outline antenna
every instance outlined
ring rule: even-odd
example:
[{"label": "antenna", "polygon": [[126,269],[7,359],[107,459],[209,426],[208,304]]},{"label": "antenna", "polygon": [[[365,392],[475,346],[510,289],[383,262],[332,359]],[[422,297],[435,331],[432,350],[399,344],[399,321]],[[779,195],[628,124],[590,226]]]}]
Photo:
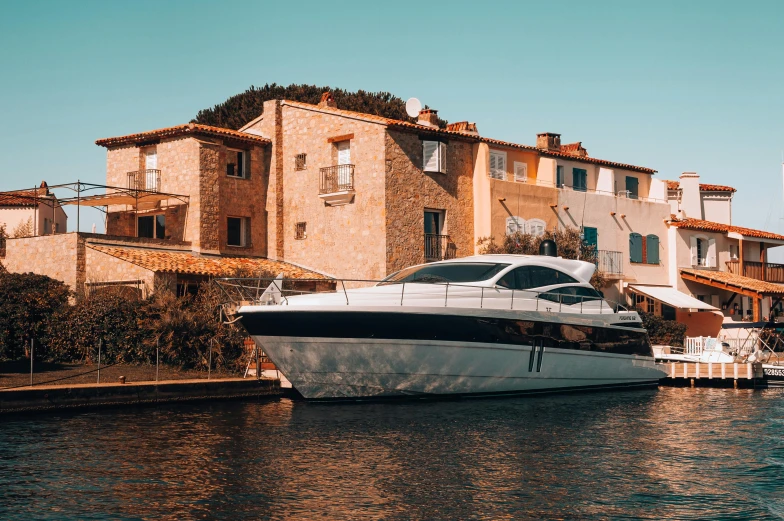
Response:
[{"label": "antenna", "polygon": [[407,99],[406,106],[406,111],[409,117],[414,118],[418,117],[420,110],[421,112],[422,106],[421,101],[414,97]]}]

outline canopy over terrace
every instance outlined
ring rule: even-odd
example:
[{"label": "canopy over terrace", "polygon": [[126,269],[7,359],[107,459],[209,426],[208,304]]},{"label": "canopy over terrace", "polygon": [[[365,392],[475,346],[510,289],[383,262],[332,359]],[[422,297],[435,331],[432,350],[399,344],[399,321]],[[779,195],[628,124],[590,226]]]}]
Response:
[{"label": "canopy over terrace", "polygon": [[[682,279],[706,285],[715,288],[733,292],[733,300],[737,294],[749,297],[753,300],[753,319],[756,323],[761,317],[761,300],[765,297],[772,297],[774,301],[773,307],[784,298],[784,285],[742,276],[728,272],[708,270],[688,269],[680,269]],[[726,304],[729,306],[732,299]]]},{"label": "canopy over terrace", "polygon": [[718,311],[718,308],[675,289],[669,286],[658,286],[634,284],[630,284],[629,287],[633,292],[639,293],[677,309],[690,310]]},{"label": "canopy over terrace", "polygon": [[[69,189],[77,195],[59,199],[60,206],[77,205],[77,230],[79,230],[80,213],[78,208],[85,206],[98,208],[116,205],[124,205],[130,207],[135,211],[143,211],[158,208],[163,201],[175,200],[187,204],[189,203],[189,196],[180,194],[167,193],[154,190],[148,190],[133,188],[127,188],[78,182],[62,184],[49,187],[51,189]],[[94,193],[102,190],[104,193]]]}]

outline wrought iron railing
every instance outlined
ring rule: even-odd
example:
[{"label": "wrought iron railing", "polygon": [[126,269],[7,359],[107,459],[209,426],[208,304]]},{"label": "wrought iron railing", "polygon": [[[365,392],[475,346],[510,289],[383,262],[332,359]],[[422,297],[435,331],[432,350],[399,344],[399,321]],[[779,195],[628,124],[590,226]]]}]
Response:
[{"label": "wrought iron railing", "polygon": [[128,188],[132,190],[141,190],[153,192],[160,192],[161,176],[161,170],[157,169],[146,169],[127,173],[128,183]]},{"label": "wrought iron railing", "polygon": [[766,263],[744,260],[743,273],[740,273],[740,264],[739,260],[731,260],[726,262],[727,268],[729,272],[736,275],[740,275],[751,278],[776,283],[784,283],[784,264]]},{"label": "wrought iron railing", "polygon": [[430,262],[451,259],[455,258],[456,254],[456,246],[451,240],[449,235],[435,234],[430,234],[426,233],[424,239],[425,261]]},{"label": "wrought iron railing", "polygon": [[354,190],[354,164],[344,164],[320,168],[320,193],[323,194],[350,191]]},{"label": "wrought iron railing", "polygon": [[610,275],[623,275],[623,253],[618,251],[598,250],[597,253],[597,268],[599,272]]}]

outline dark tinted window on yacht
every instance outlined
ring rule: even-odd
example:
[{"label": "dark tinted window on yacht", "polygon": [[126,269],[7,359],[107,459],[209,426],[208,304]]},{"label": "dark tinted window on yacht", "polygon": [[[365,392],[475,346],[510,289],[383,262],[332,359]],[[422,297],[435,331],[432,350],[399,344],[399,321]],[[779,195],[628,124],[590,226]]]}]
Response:
[{"label": "dark tinted window on yacht", "polygon": [[561,302],[567,305],[579,304],[581,302],[588,302],[601,300],[603,297],[599,292],[592,288],[580,286],[568,286],[566,287],[556,288],[545,293],[539,295],[539,298],[555,302]]},{"label": "dark tinted window on yacht", "polygon": [[486,263],[446,263],[412,267],[396,273],[383,280],[382,284],[410,282],[427,283],[467,283],[487,280],[510,265],[508,264]]},{"label": "dark tinted window on yacht", "polygon": [[539,266],[524,266],[514,270],[507,274],[498,281],[498,285],[511,289],[529,289],[559,284],[572,283],[577,283],[578,281],[572,277],[562,272],[551,268]]}]

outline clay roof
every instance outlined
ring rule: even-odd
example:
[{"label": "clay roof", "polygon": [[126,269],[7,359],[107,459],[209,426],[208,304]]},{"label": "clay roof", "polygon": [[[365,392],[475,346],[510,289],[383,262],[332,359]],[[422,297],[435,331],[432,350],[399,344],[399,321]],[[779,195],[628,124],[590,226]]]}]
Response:
[{"label": "clay roof", "polygon": [[114,146],[139,143],[162,138],[173,137],[192,134],[213,136],[218,137],[226,137],[253,143],[262,144],[270,144],[270,140],[257,135],[225,128],[215,127],[192,123],[175,126],[122,136],[99,139],[95,143],[97,145],[109,148]]},{"label": "clay roof", "polygon": [[681,274],[688,274],[714,283],[753,291],[758,293],[784,295],[784,285],[769,282],[733,274],[729,272],[708,270],[688,269],[681,269]]},{"label": "clay roof", "polygon": [[[700,184],[698,188],[702,191],[712,191],[729,192],[733,193],[737,191],[735,188],[728,186],[724,185],[708,184]],[[668,180],[667,183],[668,190],[675,190],[679,189],[679,181]]]},{"label": "clay roof", "polygon": [[694,219],[671,219],[670,224],[679,228],[693,230],[726,233],[732,232],[737,233],[746,237],[784,241],[784,236],[770,232],[758,230],[709,221]]},{"label": "clay roof", "polygon": [[41,190],[36,194],[34,190],[26,191],[0,192],[0,206],[31,207],[36,207],[36,197],[38,200],[45,199],[50,199],[54,196],[47,194],[45,190]]},{"label": "clay roof", "polygon": [[219,277],[234,276],[238,270],[256,272],[263,270],[275,275],[283,272],[284,278],[317,279],[328,279],[325,276],[284,262],[261,258],[219,257],[203,257],[187,252],[183,252],[111,246],[95,244],[88,244],[89,248],[136,265],[154,272],[175,273]]}]

